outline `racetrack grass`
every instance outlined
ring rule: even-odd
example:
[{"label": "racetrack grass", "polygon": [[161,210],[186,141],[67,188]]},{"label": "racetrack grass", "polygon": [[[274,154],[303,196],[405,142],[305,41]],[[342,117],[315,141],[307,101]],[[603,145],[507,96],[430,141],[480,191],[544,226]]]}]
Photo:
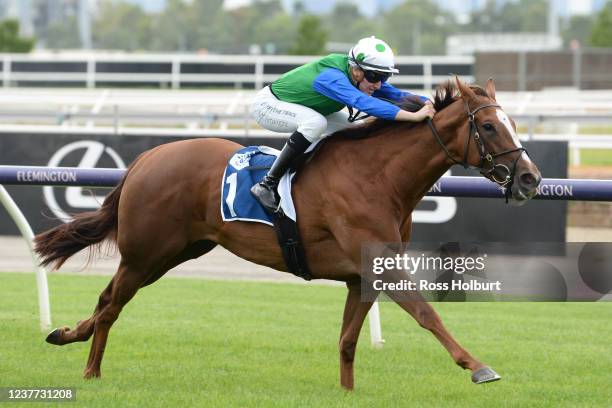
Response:
[{"label": "racetrack grass", "polygon": [[[580,165],[587,166],[612,166],[612,149],[580,149]],[[570,155],[571,158],[571,152]]]},{"label": "racetrack grass", "polygon": [[[391,407],[402,406],[452,407],[505,406],[610,406],[612,399],[612,303],[439,303],[434,306],[456,338],[476,356],[493,367],[503,376],[502,381],[478,386],[471,384],[469,373],[458,368],[431,334],[420,327],[393,303],[380,304],[385,345],[382,350],[370,349],[367,323],[362,333],[356,361],[356,390],[350,394],[339,387],[337,343],[345,293],[345,288],[315,285],[215,281],[167,277],[140,292],[126,307],[110,334],[102,367],[102,379],[86,381],[81,378],[91,343],[78,343],[61,347],[46,344],[38,326],[38,308],[33,274],[0,273],[0,386],[38,386],[77,387],[77,402],[73,406],[100,407],[138,406],[142,407],[225,406],[305,406],[320,407],[343,406]],[[56,326],[69,325],[89,316],[109,277],[50,274],[53,321]]]}]

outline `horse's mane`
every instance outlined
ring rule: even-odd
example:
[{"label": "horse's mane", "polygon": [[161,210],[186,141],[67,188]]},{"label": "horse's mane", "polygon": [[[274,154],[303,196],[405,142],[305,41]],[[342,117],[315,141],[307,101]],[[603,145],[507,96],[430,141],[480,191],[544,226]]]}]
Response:
[{"label": "horse's mane", "polygon": [[[366,121],[363,125],[348,128],[340,130],[332,135],[335,137],[344,137],[354,139],[366,138],[375,134],[384,129],[401,124],[405,127],[408,126],[415,126],[421,122],[401,122],[377,118],[375,119]],[[461,97],[458,88],[454,80],[450,80],[441,84],[436,87],[433,104],[437,112],[441,111]],[[400,108],[411,112],[415,112],[419,110],[424,106],[424,102],[417,96],[411,96],[397,103]],[[488,95],[484,89],[477,85],[470,85],[470,88],[478,95],[488,97]]]}]

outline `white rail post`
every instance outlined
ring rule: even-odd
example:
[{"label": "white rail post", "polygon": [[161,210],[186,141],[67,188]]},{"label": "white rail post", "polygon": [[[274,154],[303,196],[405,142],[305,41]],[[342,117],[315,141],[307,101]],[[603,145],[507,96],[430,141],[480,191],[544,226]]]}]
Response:
[{"label": "white rail post", "polygon": [[2,77],[3,87],[7,88],[8,87],[10,86],[10,79],[12,66],[11,65],[11,59],[9,56],[5,55],[3,58],[3,68]]},{"label": "white rail post", "polygon": [[264,61],[262,57],[256,57],[255,60],[255,89],[258,90],[262,88],[264,84]]},{"label": "white rail post", "polygon": [[521,51],[518,53],[518,57],[517,64],[518,64],[517,71],[517,77],[518,91],[523,92],[527,91],[528,87],[528,80],[527,75],[528,77],[527,66],[527,51]]},{"label": "white rail post", "polygon": [[[581,152],[579,147],[573,147],[571,150],[571,164],[574,166],[580,166],[581,164]],[[579,135],[579,126],[577,122],[572,122],[569,126],[569,134],[575,138],[575,137]],[[568,146],[569,148],[569,143]]]},{"label": "white rail post", "polygon": [[369,324],[370,328],[371,344],[373,348],[382,348],[384,343],[384,339],[382,338],[382,334],[380,316],[379,305],[377,301],[375,301],[372,306],[369,312]]},{"label": "white rail post", "polygon": [[179,57],[175,57],[172,59],[171,78],[171,88],[174,89],[179,89],[180,87],[181,61]]},{"label": "white rail post", "polygon": [[433,71],[432,62],[431,58],[424,58],[423,63],[423,84],[424,88],[427,92],[431,92],[433,88],[434,84],[433,77]]},{"label": "white rail post", "polygon": [[51,320],[49,294],[46,271],[43,267],[39,266],[39,260],[33,249],[32,243],[34,236],[33,232],[26,218],[6,190],[4,186],[0,185],[0,200],[18,227],[23,237],[26,241],[33,260],[34,265],[36,269],[36,274],[38,293],[40,321],[41,330],[46,331],[51,327]]},{"label": "white rail post", "polygon": [[91,89],[95,88],[96,84],[96,78],[95,80],[96,72],[96,61],[94,56],[90,56],[87,58],[86,73],[86,87],[90,89]]}]

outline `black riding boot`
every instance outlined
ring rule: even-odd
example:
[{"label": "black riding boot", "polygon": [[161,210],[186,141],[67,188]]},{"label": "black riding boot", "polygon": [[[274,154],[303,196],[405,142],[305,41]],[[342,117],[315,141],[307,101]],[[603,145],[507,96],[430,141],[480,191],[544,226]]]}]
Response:
[{"label": "black riding boot", "polygon": [[292,162],[302,154],[308,147],[311,143],[299,132],[295,131],[290,137],[277,158],[268,172],[264,177],[260,183],[256,184],[251,188],[251,192],[267,211],[274,213],[278,210],[280,200],[276,191],[279,182],[281,178],[290,166]]}]

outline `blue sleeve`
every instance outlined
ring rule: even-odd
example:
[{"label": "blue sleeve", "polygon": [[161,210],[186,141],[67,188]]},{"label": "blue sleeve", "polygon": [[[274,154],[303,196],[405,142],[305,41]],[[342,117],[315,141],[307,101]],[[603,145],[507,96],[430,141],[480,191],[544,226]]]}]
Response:
[{"label": "blue sleeve", "polygon": [[386,82],[384,82],[379,90],[375,91],[373,95],[375,97],[380,97],[396,101],[399,101],[405,98],[412,96],[416,96],[424,102],[428,102],[429,98],[420,95],[416,95],[399,89]]},{"label": "blue sleeve", "polygon": [[392,104],[368,95],[360,91],[354,86],[343,72],[334,68],[328,68],[321,72],[315,79],[312,86],[315,91],[329,98],[366,113],[373,116],[389,120],[394,120],[400,108]]}]

